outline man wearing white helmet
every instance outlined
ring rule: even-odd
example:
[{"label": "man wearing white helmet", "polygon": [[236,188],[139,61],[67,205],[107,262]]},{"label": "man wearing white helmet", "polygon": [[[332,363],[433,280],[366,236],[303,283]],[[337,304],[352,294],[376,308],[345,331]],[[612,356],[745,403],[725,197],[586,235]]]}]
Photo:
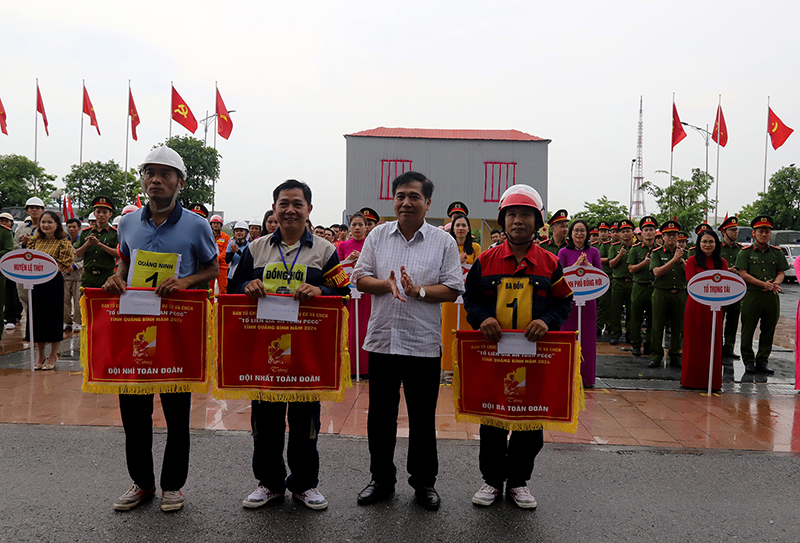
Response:
[{"label": "man wearing white helmet", "polygon": [[[29,217],[22,225],[17,228],[14,237],[14,249],[25,248],[30,238],[37,233],[38,229],[39,220],[45,208],[44,203],[39,197],[30,197],[25,204],[25,210]],[[28,306],[28,299],[26,290],[21,283],[17,283],[17,290],[19,299],[26,314]]]},{"label": "man wearing white helmet", "polygon": [[90,227],[94,227],[96,225],[97,221],[96,217],[94,213],[95,212],[91,212],[87,219],[88,224],[89,222]]},{"label": "man wearing white helmet", "polygon": [[[186,171],[182,158],[173,150],[164,145],[151,151],[140,168],[141,184],[149,199],[148,205],[122,218],[119,229],[119,250],[120,260],[116,274],[110,277],[102,287],[106,291],[115,294],[124,294],[133,249],[137,249],[181,256],[177,277],[167,277],[157,284],[155,292],[158,296],[167,296],[182,289],[203,288],[219,274],[218,252],[209,224],[198,215],[181,207],[177,202],[177,196],[186,183]],[[152,420],[154,395],[132,395],[120,394],[119,398],[121,415],[126,439],[126,455],[128,470],[133,482],[132,487],[114,503],[115,510],[127,511],[155,493],[155,477],[153,471],[152,438]],[[160,480],[162,491],[161,510],[174,511],[183,508],[184,500],[181,490],[186,481],[189,461],[191,393],[161,393],[160,398],[167,425],[167,440]]]},{"label": "man wearing white helmet", "polygon": [[225,254],[225,258],[226,262],[229,266],[228,279],[232,279],[241,257],[244,250],[249,244],[247,237],[249,226],[245,221],[238,221],[233,228],[234,238],[230,241]]},{"label": "man wearing white helmet", "polygon": [[[538,230],[543,226],[542,201],[537,191],[526,185],[515,185],[504,192],[499,203],[498,222],[506,233],[507,242],[482,253],[467,274],[464,300],[468,323],[476,330],[480,330],[487,341],[495,342],[500,340],[503,330],[522,330],[529,341],[538,341],[549,331],[557,331],[567,320],[572,308],[572,292],[563,276],[563,271],[557,257],[534,242]],[[480,425],[479,467],[485,483],[471,499],[475,505],[489,506],[501,496],[505,484],[507,494],[520,508],[531,509],[538,505],[528,489],[527,482],[531,477],[536,456],[543,446],[543,430],[513,431],[509,440],[509,430],[492,426]]]}]

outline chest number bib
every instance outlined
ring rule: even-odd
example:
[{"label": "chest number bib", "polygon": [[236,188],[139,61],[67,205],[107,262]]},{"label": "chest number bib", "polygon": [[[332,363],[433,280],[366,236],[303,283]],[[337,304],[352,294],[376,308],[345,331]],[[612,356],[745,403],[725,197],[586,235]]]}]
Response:
[{"label": "chest number bib", "polygon": [[287,271],[282,262],[278,262],[265,265],[262,281],[267,292],[279,294],[292,294],[305,282],[306,274],[306,265],[302,264],[292,265],[291,272]]},{"label": "chest number bib", "polygon": [[502,329],[518,330],[526,327],[532,319],[533,289],[529,279],[509,277],[501,280],[497,287],[497,294],[496,317]]},{"label": "chest number bib", "polygon": [[177,277],[180,264],[180,255],[173,253],[162,253],[139,250],[134,250],[131,261],[132,265],[129,272],[128,283],[130,287],[147,288],[155,288],[163,282],[167,277]]}]

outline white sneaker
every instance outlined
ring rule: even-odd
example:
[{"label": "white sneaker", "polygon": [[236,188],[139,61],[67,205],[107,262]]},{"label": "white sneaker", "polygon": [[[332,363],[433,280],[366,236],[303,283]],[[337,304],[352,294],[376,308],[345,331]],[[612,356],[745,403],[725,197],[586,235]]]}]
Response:
[{"label": "white sneaker", "polygon": [[520,487],[512,488],[507,490],[507,494],[512,498],[518,507],[525,509],[534,509],[538,505],[535,498],[531,494],[527,486]]},{"label": "white sneaker", "polygon": [[315,510],[321,510],[327,508],[328,503],[324,496],[315,488],[311,488],[300,494],[294,492],[292,497],[296,500],[301,501],[308,507]]},{"label": "white sneaker", "polygon": [[10,322],[5,324],[5,328],[6,330],[10,330],[15,329],[15,324]]},{"label": "white sneaker", "polygon": [[477,505],[486,506],[492,505],[498,497],[500,493],[498,489],[488,484],[484,483],[479,490],[475,494],[472,499],[472,502]]},{"label": "white sneaker", "polygon": [[75,331],[80,331],[81,329],[81,325],[79,324],[75,324],[72,326],[72,330]]},{"label": "white sneaker", "polygon": [[275,499],[281,499],[284,497],[284,493],[279,494],[271,492],[270,490],[263,486],[259,485],[243,502],[243,506],[246,508],[257,508],[262,506]]},{"label": "white sneaker", "polygon": [[160,505],[161,511],[168,512],[177,511],[183,508],[184,504],[184,499],[180,491],[162,491],[162,500]]},{"label": "white sneaker", "polygon": [[133,484],[130,489],[116,500],[114,504],[114,509],[118,511],[127,511],[137,506],[144,500],[152,496],[155,492],[155,487],[148,490],[142,489],[135,484]]}]

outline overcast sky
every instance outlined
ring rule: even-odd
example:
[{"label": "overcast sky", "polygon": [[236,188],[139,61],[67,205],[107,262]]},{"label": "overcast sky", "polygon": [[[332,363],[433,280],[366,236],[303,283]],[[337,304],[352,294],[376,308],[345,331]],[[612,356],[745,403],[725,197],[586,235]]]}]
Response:
[{"label": "overcast sky", "polygon": [[[285,178],[303,179],[314,189],[313,223],[339,223],[345,200],[345,134],[377,127],[515,129],[553,140],[549,147],[549,210],[565,208],[574,213],[604,195],[628,204],[631,160],[636,156],[639,95],[644,99],[644,178],[664,186],[669,176],[654,171],[669,169],[672,93],[683,121],[712,129],[720,93],[730,138],[720,157],[720,214],[735,212],[755,199],[763,184],[767,102],[788,126],[800,130],[798,58],[800,4],[795,0],[756,4],[738,1],[475,2],[471,1],[219,2],[202,1],[74,2],[32,0],[0,6],[2,64],[0,97],[7,111],[9,136],[0,134],[0,154],[18,153],[34,158],[35,81],[38,77],[50,125],[50,137],[39,127],[39,162],[60,180],[79,159],[81,79],[85,79],[103,136],[85,122],[83,159],[124,162],[128,78],[141,119],[138,142],[130,141],[129,165],[139,164],[152,145],[167,138],[169,128],[170,80],[200,119],[214,110],[214,81],[232,113],[234,129],[230,140],[216,139],[223,158],[216,203],[229,220],[261,217],[271,202],[271,190]],[[705,168],[705,147],[701,135],[687,128],[687,138],[675,148],[674,174],[687,179],[693,167]],[[799,161],[800,133],[793,134],[777,152],[769,148],[768,176],[781,167]],[[709,152],[710,174],[716,172],[716,145]],[[172,134],[187,135],[187,131],[175,123]],[[647,211],[656,211],[652,198],[646,198]]]}]

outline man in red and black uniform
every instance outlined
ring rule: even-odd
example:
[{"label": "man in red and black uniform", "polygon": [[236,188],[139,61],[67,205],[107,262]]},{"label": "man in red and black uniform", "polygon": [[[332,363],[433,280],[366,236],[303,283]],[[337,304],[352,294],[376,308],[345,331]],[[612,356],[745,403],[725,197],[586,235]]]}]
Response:
[{"label": "man in red and black uniform", "polygon": [[[526,185],[515,185],[504,193],[500,201],[498,221],[506,232],[508,242],[484,252],[472,266],[466,280],[466,291],[463,296],[469,324],[476,330],[480,330],[486,340],[496,342],[502,337],[502,330],[523,330],[527,339],[533,342],[539,340],[550,330],[557,331],[568,318],[572,308],[572,292],[563,276],[563,271],[558,259],[534,241],[536,233],[543,224],[541,198],[535,190]],[[505,483],[507,493],[520,508],[535,508],[538,504],[527,488],[527,482],[531,477],[536,456],[543,446],[543,430],[514,431],[508,439],[509,430],[481,424],[479,462],[484,484],[473,497],[473,503],[480,505],[491,505],[501,493]]]}]

